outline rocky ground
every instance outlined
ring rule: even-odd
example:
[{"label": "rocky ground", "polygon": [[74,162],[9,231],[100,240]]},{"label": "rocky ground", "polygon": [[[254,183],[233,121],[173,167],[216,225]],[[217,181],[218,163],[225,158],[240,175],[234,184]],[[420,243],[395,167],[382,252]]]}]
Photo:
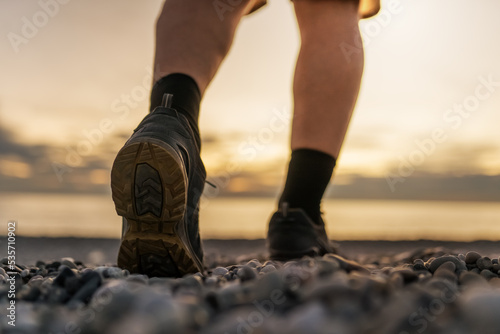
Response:
[{"label": "rocky ground", "polygon": [[[8,275],[7,259],[1,259],[0,280],[0,333],[108,333],[112,334],[137,333],[211,333],[215,334],[236,333],[340,333],[400,334],[411,333],[496,333],[500,333],[500,266],[498,258],[472,251],[460,253],[441,247],[432,247],[388,254],[378,247],[378,251],[352,254],[347,258],[337,255],[328,255],[318,258],[307,258],[283,263],[265,260],[265,255],[255,254],[253,259],[233,253],[229,250],[208,253],[206,260],[207,273],[190,275],[180,279],[162,278],[150,278],[125,271],[111,265],[86,264],[72,258],[64,258],[25,265],[18,263],[14,269],[16,275]],[[15,288],[15,327],[9,325],[12,308],[9,292]]]}]

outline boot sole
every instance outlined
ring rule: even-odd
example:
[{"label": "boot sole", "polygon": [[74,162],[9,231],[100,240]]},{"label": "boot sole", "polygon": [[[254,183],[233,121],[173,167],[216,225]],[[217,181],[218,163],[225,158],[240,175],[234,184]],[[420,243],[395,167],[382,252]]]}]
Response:
[{"label": "boot sole", "polygon": [[112,196],[117,214],[127,219],[128,228],[124,231],[118,255],[118,266],[131,272],[145,274],[151,277],[181,277],[186,274],[198,272],[203,270],[201,262],[194,253],[187,235],[184,213],[186,208],[187,196],[187,178],[184,167],[180,157],[172,147],[158,140],[148,138],[128,143],[120,150],[113,164],[111,175]]}]

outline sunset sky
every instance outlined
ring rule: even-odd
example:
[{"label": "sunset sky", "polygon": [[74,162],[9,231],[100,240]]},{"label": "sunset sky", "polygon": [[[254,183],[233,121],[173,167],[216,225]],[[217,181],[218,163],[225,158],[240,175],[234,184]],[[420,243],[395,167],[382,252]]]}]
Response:
[{"label": "sunset sky", "polygon": [[[43,13],[42,4],[50,1],[0,1],[0,183],[10,191],[48,190],[87,191],[91,186],[108,187],[110,166],[115,154],[136,125],[147,112],[154,45],[154,22],[162,3],[158,0],[139,1],[121,0],[65,0],[50,17]],[[474,2],[463,0],[396,0],[397,12],[388,12],[389,1],[383,1],[384,13],[360,24],[366,51],[364,76],[357,106],[336,172],[336,183],[344,185],[354,184],[357,178],[409,178],[424,174],[437,178],[476,175],[494,176],[500,174],[500,36],[500,2],[496,0]],[[289,122],[287,117],[292,109],[291,85],[299,41],[292,5],[288,1],[270,0],[268,6],[243,20],[238,30],[232,50],[207,92],[203,102],[200,126],[204,140],[203,155],[210,177],[216,178],[229,193],[271,191],[281,184],[288,157]],[[262,134],[275,116],[284,120],[284,130],[263,141]],[[226,168],[231,161],[241,164],[243,171],[227,178]],[[255,155],[241,154],[243,148],[254,150]],[[34,30],[26,26],[38,22]]]}]

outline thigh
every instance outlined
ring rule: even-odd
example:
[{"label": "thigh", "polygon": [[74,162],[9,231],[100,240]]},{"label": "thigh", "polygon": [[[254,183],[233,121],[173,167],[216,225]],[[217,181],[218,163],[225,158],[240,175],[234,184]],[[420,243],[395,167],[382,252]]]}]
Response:
[{"label": "thigh", "polygon": [[[368,18],[375,15],[379,12],[380,8],[380,0],[291,0],[294,1],[355,1],[359,2],[359,13],[361,18]],[[249,14],[259,9],[267,3],[267,0],[257,0],[255,4],[248,14]]]}]

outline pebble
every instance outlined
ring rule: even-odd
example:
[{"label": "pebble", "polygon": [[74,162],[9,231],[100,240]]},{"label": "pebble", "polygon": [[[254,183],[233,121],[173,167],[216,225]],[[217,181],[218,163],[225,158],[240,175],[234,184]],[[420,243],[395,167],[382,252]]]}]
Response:
[{"label": "pebble", "polygon": [[260,273],[266,274],[267,273],[273,272],[277,270],[275,266],[271,264],[269,265],[267,265],[261,268]]},{"label": "pebble", "polygon": [[83,284],[81,288],[71,297],[70,303],[73,302],[78,301],[86,303],[89,301],[93,293],[98,289],[101,284],[102,280],[100,275],[95,272],[91,272],[91,273],[83,275],[81,280]]},{"label": "pebble", "polygon": [[76,266],[75,261],[74,259],[69,257],[66,257],[61,259],[61,265],[64,265],[72,269],[77,269],[77,264]]},{"label": "pebble", "polygon": [[441,278],[446,279],[453,282],[457,281],[457,277],[455,273],[456,267],[454,263],[450,261],[447,261],[438,267],[438,268],[434,273],[434,277],[438,277]]},{"label": "pebble", "polygon": [[433,273],[443,264],[446,262],[451,262],[455,264],[457,269],[457,270],[462,271],[467,270],[466,264],[462,262],[459,258],[455,256],[454,256],[447,255],[436,258],[429,262],[429,270]]},{"label": "pebble", "polygon": [[205,285],[213,287],[216,286],[219,281],[219,279],[217,277],[212,276],[208,277],[205,281]]},{"label": "pebble", "polygon": [[252,280],[256,278],[256,273],[253,268],[247,265],[246,265],[244,266],[243,266],[237,270],[237,275],[240,279],[243,282]]},{"label": "pebble", "polygon": [[392,275],[397,274],[401,276],[404,284],[409,284],[418,281],[418,274],[413,271],[409,269],[401,269],[393,271]]},{"label": "pebble", "polygon": [[212,273],[213,275],[222,276],[227,274],[228,273],[228,269],[227,269],[223,267],[218,267],[214,269],[213,268]]},{"label": "pebble", "polygon": [[332,259],[337,261],[340,265],[341,268],[349,272],[353,271],[357,271],[369,274],[369,270],[368,270],[364,267],[354,261],[348,260],[338,255],[334,254],[326,254],[324,257],[328,259]]},{"label": "pebble", "polygon": [[460,301],[461,312],[464,316],[462,325],[466,327],[465,329],[472,333],[500,333],[500,290],[486,291],[469,290],[465,292]]},{"label": "pebble", "polygon": [[426,270],[425,264],[423,260],[421,259],[415,259],[413,263],[413,268],[415,271]]},{"label": "pebble", "polygon": [[20,274],[22,276],[20,277],[26,278],[30,275],[30,271],[27,269],[23,269]]},{"label": "pebble", "polygon": [[[234,262],[228,257],[214,257],[205,275],[199,273],[181,278],[153,278],[128,272],[112,265],[90,268],[70,257],[51,262],[37,261],[35,266],[18,265],[16,307],[20,315],[16,328],[19,332],[36,334],[49,332],[118,333],[136,332],[155,334],[168,328],[168,332],[191,333],[236,333],[317,334],[336,332],[348,333],[394,334],[418,332],[422,327],[410,324],[409,319],[426,321],[425,333],[468,334],[478,329],[498,333],[500,298],[499,262],[474,252],[450,256],[442,247],[397,255],[354,260],[332,254],[314,258],[308,257],[289,262],[266,261],[261,257]],[[0,280],[0,306],[7,302],[8,285]],[[7,332],[5,322],[0,322],[0,332]],[[1,306],[0,316],[6,315],[6,308]],[[419,314],[422,310],[435,311],[431,314]],[[5,281],[4,270],[0,268],[0,275]]]},{"label": "pebble", "polygon": [[471,251],[466,254],[465,261],[466,264],[476,264],[477,260],[481,258],[481,255],[478,253],[474,251]]},{"label": "pebble", "polygon": [[337,271],[340,270],[340,266],[338,262],[336,261],[328,261],[324,259],[320,259],[322,260],[317,260],[318,274],[319,277],[326,277],[331,275]]},{"label": "pebble", "polygon": [[487,269],[491,269],[493,265],[493,264],[490,258],[486,257],[480,257],[476,262],[477,267],[481,270]]},{"label": "pebble", "polygon": [[61,268],[60,266],[60,271],[59,273],[54,280],[54,284],[63,287],[67,278],[69,278],[75,276],[74,272],[68,267],[66,266],[62,266]]},{"label": "pebble", "polygon": [[487,269],[483,269],[485,270],[482,270],[480,274],[484,277],[489,280],[489,279],[494,278],[498,278],[498,274],[496,274]]},{"label": "pebble", "polygon": [[473,272],[469,272],[465,271],[460,274],[459,279],[459,283],[462,285],[486,285],[487,283],[484,277],[478,274]]},{"label": "pebble", "polygon": [[256,268],[261,266],[261,264],[257,259],[253,259],[251,260],[247,263],[247,267],[248,266],[252,268]]}]

